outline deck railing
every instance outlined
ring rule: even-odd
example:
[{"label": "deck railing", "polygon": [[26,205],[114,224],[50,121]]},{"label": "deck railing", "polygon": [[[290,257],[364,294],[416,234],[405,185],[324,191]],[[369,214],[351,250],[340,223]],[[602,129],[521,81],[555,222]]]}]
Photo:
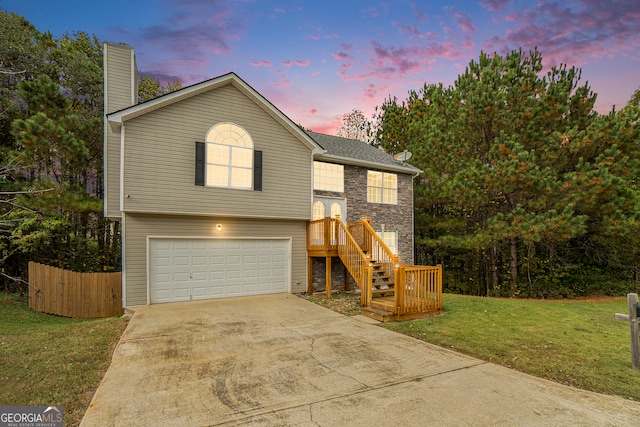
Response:
[{"label": "deck railing", "polygon": [[403,315],[430,312],[436,312],[442,310],[442,266],[408,266],[401,265],[396,270],[397,282],[395,286],[394,298],[395,312],[398,315]]},{"label": "deck railing", "polygon": [[324,252],[337,251],[338,247],[338,238],[339,234],[340,220],[333,218],[327,217],[319,220],[310,221],[307,228],[307,246],[309,251],[320,251]]},{"label": "deck railing", "polygon": [[326,218],[309,222],[307,247],[310,253],[337,253],[361,291],[361,298],[363,307],[370,307],[372,298],[373,272],[372,261],[382,264],[382,270],[389,275],[394,283],[394,313],[398,316],[440,311],[442,307],[442,266],[410,266],[399,264],[398,259],[383,242],[366,220],[349,224],[348,230],[340,219]]},{"label": "deck railing", "polygon": [[353,235],[348,231],[340,219],[327,217],[319,220],[310,221],[307,230],[307,246],[310,253],[314,252],[318,253],[322,252],[327,253],[336,252],[360,289],[362,302],[363,306],[367,306],[371,298],[372,267],[370,265],[370,260],[362,250],[359,243],[355,240]]}]

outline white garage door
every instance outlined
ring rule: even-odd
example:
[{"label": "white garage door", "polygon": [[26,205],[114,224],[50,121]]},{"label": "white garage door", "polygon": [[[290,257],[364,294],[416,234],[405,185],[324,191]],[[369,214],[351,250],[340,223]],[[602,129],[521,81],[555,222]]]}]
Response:
[{"label": "white garage door", "polygon": [[149,238],[149,282],[151,303],[159,303],[287,292],[290,278],[290,239],[211,239]]}]

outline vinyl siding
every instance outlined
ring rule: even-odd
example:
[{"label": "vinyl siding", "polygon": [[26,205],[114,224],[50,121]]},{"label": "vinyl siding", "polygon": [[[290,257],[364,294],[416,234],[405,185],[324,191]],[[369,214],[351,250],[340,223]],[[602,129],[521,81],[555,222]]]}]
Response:
[{"label": "vinyl siding", "polygon": [[[306,269],[306,221],[298,220],[257,220],[237,218],[179,216],[171,215],[125,214],[126,239],[124,243],[124,269],[126,288],[124,298],[127,307],[147,304],[147,236],[206,237],[220,238],[241,237],[253,238],[257,237],[270,238],[291,238],[291,250],[292,254],[291,265],[291,291],[295,293],[305,291],[307,278]],[[222,224],[223,228],[222,232],[217,232],[215,228],[216,224]]]},{"label": "vinyl siding", "polygon": [[[312,159],[310,149],[257,104],[232,85],[226,85],[135,118],[125,122],[124,193],[130,197],[124,199],[124,210],[130,212],[154,212],[277,218],[310,218],[311,178]],[[253,137],[254,149],[263,151],[263,191],[242,190],[196,186],[194,182],[195,141],[203,141],[210,127],[221,122],[232,122],[244,128]]]},{"label": "vinyl siding", "polygon": [[[132,67],[136,67],[132,62],[132,49],[127,46],[105,43],[104,47],[105,63],[105,98],[104,109],[106,114],[131,106],[133,94],[131,81],[132,75]],[[120,131],[113,131],[105,119],[104,126],[104,152],[105,166],[104,170],[105,190],[105,216],[115,218],[120,216],[120,135]]]}]

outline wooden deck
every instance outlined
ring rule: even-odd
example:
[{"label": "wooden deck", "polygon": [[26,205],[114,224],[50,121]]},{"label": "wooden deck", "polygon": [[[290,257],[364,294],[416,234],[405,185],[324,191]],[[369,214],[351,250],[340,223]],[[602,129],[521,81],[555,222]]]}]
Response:
[{"label": "wooden deck", "polygon": [[310,295],[313,290],[313,258],[322,257],[326,258],[325,285],[327,299],[331,296],[331,258],[338,256],[361,291],[362,314],[383,321],[412,319],[432,316],[442,312],[442,266],[414,266],[402,265],[386,246],[371,227],[370,221],[365,220],[345,225],[338,219],[326,218],[309,222],[307,236],[308,266],[308,291]]}]

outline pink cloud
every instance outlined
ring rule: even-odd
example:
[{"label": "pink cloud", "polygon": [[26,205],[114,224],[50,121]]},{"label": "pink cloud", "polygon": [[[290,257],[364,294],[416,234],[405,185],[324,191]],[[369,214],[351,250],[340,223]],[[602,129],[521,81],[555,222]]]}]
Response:
[{"label": "pink cloud", "polygon": [[640,45],[640,2],[629,0],[614,0],[607,2],[595,0],[582,0],[576,5],[569,6],[553,1],[542,0],[530,7],[506,15],[504,19],[516,23],[504,36],[493,38],[484,42],[484,46],[504,54],[511,49],[521,47],[525,50],[531,50],[536,47],[540,50],[546,65],[564,63],[572,65],[581,65],[591,58],[598,58],[631,52]]},{"label": "pink cloud", "polygon": [[310,129],[315,132],[326,134],[335,134],[337,129],[340,124],[340,120],[338,118],[334,118],[331,122],[313,125],[310,126]]},{"label": "pink cloud", "polygon": [[344,52],[336,52],[331,54],[334,58],[335,59],[341,61],[345,61],[353,59],[354,58],[350,55]]},{"label": "pink cloud", "polygon": [[457,59],[461,57],[462,53],[456,46],[454,42],[448,40],[444,42],[432,42],[425,46],[393,47],[383,47],[379,43],[372,41],[373,50],[372,65],[383,72],[389,78],[394,74],[403,76],[410,72],[416,72],[423,71],[423,67],[419,64],[426,59],[432,60],[436,58]]},{"label": "pink cloud", "polygon": [[377,86],[371,83],[364,87],[364,97],[373,100],[377,100],[380,93],[388,93],[389,89],[388,85]]},{"label": "pink cloud", "polygon": [[291,60],[287,60],[282,62],[282,65],[286,67],[290,67],[292,66],[292,62]]},{"label": "pink cloud", "polygon": [[286,77],[283,73],[278,73],[278,80],[273,84],[276,88],[281,89],[287,89],[291,87],[291,83]]},{"label": "pink cloud", "polygon": [[428,22],[428,18],[427,14],[418,9],[418,5],[412,2],[411,7],[413,12],[415,16],[418,20],[419,22],[426,23]]},{"label": "pink cloud", "polygon": [[426,37],[426,35],[422,33],[416,25],[404,25],[401,24],[397,26],[400,31],[409,35],[411,40],[422,39]]},{"label": "pink cloud", "polygon": [[465,34],[472,34],[476,32],[476,28],[468,14],[458,11],[456,7],[451,7],[451,14],[457,24]]},{"label": "pink cloud", "polygon": [[254,61],[250,62],[251,65],[255,67],[260,67],[262,66],[267,67],[271,67],[272,65],[270,61],[266,61]]},{"label": "pink cloud", "polygon": [[296,65],[302,67],[306,67],[310,65],[311,63],[311,61],[309,60],[301,60],[299,59],[295,61],[295,63]]},{"label": "pink cloud", "polygon": [[484,0],[479,3],[483,6],[483,7],[490,11],[497,11],[502,10],[508,7],[511,1],[507,0]]},{"label": "pink cloud", "polygon": [[321,38],[317,35],[310,35],[309,38],[313,40],[318,40]]},{"label": "pink cloud", "polygon": [[283,14],[284,12],[285,14],[285,10],[281,8],[276,8],[275,7],[274,12]]}]

